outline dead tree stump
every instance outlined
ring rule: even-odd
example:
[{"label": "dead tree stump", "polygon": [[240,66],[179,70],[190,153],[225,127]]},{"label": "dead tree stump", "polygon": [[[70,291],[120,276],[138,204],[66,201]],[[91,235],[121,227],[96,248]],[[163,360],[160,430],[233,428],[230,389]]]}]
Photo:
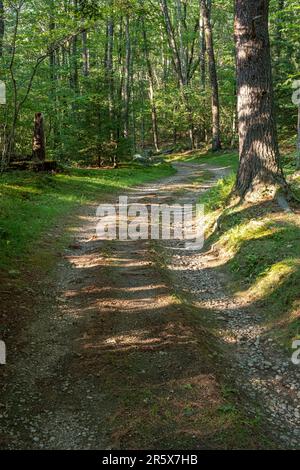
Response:
[{"label": "dead tree stump", "polygon": [[45,141],[44,126],[43,113],[39,112],[35,114],[34,125],[34,129],[32,149],[33,159],[40,162],[44,162],[45,160],[46,155],[45,146]]}]

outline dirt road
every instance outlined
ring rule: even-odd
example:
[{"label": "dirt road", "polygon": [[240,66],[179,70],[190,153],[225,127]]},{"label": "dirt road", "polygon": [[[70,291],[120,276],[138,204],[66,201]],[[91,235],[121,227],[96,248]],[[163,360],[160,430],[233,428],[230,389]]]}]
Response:
[{"label": "dirt road", "polygon": [[[243,414],[238,405],[229,402],[227,385],[220,381],[215,359],[215,345],[201,322],[201,316],[180,301],[176,296],[159,263],[159,242],[143,241],[132,242],[104,241],[95,239],[96,207],[91,207],[79,214],[74,229],[74,241],[36,291],[33,285],[35,315],[22,333],[19,342],[19,352],[10,355],[7,367],[7,379],[1,399],[1,447],[15,449],[105,449],[156,448],[207,449],[212,448],[265,447],[264,439],[253,422]],[[208,168],[198,165],[178,163],[176,175],[163,181],[136,189],[129,194],[131,202],[161,203],[175,201],[184,194],[185,203],[197,200],[200,190],[205,190],[213,184],[213,180],[204,183],[198,180]],[[211,169],[215,176],[223,175],[225,168]]]}]

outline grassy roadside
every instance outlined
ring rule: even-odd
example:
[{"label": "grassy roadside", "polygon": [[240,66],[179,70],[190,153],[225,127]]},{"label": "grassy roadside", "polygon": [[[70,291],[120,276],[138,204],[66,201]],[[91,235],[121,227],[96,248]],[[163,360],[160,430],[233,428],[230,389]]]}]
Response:
[{"label": "grassy roadside", "polygon": [[150,167],[122,168],[115,170],[108,169],[100,170],[71,169],[66,172],[53,175],[28,172],[16,172],[4,174],[0,179],[0,270],[13,273],[25,257],[33,251],[36,242],[63,218],[67,217],[77,207],[81,204],[91,203],[107,194],[123,191],[142,183],[171,175],[175,171],[168,163]]},{"label": "grassy roadside", "polygon": [[[231,175],[219,181],[216,186],[201,197],[201,203],[205,204],[208,223],[206,246],[214,246],[225,260],[221,268],[229,280],[230,289],[234,295],[242,298],[250,308],[263,315],[267,335],[276,341],[290,355],[292,340],[300,337],[300,301],[299,296],[300,274],[300,229],[299,206],[294,206],[293,212],[289,213],[284,211],[275,203],[268,201],[264,203],[255,205],[245,204],[233,207],[228,207],[228,198],[235,180],[234,172],[237,163],[232,154],[225,154],[221,156],[200,158],[201,162],[205,160],[213,164],[217,162],[231,167],[233,171]],[[284,161],[284,170],[295,192],[299,194],[300,186],[300,178],[295,171],[293,164],[294,156],[289,154]],[[218,230],[213,230],[217,218],[219,218]]]}]

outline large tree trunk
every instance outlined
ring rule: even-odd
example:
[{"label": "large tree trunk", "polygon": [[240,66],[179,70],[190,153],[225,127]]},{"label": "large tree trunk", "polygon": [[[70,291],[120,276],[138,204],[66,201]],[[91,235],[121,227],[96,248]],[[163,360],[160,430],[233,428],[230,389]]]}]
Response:
[{"label": "large tree trunk", "polygon": [[43,116],[41,112],[35,114],[34,124],[34,128],[33,141],[32,150],[33,158],[38,161],[43,162],[45,161],[45,142],[44,129]]},{"label": "large tree trunk", "polygon": [[3,41],[5,28],[4,11],[4,5],[2,0],[0,0],[0,57],[2,57],[3,53]]},{"label": "large tree trunk", "polygon": [[235,32],[237,75],[238,114],[240,160],[237,178],[236,187],[238,193],[242,198],[248,193],[252,193],[256,190],[259,199],[259,189],[265,190],[266,186],[274,189],[277,183],[284,184],[284,180],[280,164],[279,153],[273,105],[273,94],[270,49],[268,26],[269,0],[236,0],[235,17]]},{"label": "large tree trunk", "polygon": [[201,11],[204,25],[206,46],[209,64],[209,70],[211,89],[212,125],[212,150],[216,151],[221,149],[220,124],[220,113],[219,94],[217,73],[214,49],[213,37],[210,14],[210,7],[207,0],[201,0]]}]

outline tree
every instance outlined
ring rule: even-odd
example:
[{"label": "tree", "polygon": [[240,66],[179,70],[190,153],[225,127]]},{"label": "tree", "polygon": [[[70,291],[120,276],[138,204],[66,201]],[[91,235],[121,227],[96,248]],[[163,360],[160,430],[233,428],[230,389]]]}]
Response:
[{"label": "tree", "polygon": [[236,184],[236,190],[241,197],[269,186],[273,189],[279,185],[285,187],[285,183],[280,163],[274,110],[271,64],[268,24],[269,10],[269,0],[235,0],[235,31],[238,105],[239,148],[240,160]]},{"label": "tree", "polygon": [[39,162],[44,162],[46,157],[45,142],[44,128],[44,124],[43,113],[39,112],[35,114],[34,125],[33,141],[32,148],[32,152],[33,158]]},{"label": "tree", "polygon": [[148,39],[145,24],[143,16],[141,19],[144,48],[145,58],[146,62],[148,75],[149,85],[149,97],[151,108],[152,129],[153,133],[153,140],[155,149],[158,153],[159,147],[158,127],[157,118],[157,113],[155,101],[154,96],[154,76],[150,57]]},{"label": "tree", "polygon": [[181,0],[177,0],[177,12],[179,28],[178,27],[179,42],[179,46],[176,40],[176,36],[173,24],[172,23],[167,0],[160,0],[160,5],[163,17],[169,47],[172,54],[172,63],[177,77],[182,98],[186,108],[189,124],[189,133],[192,150],[195,146],[194,119],[192,109],[190,104],[189,95],[187,91],[200,59],[194,64],[194,45],[199,26],[199,19],[196,21],[192,36],[192,41],[190,47],[184,45],[182,34],[183,28],[187,34],[186,16],[187,12],[187,2],[184,3],[184,13],[182,13],[181,4]]},{"label": "tree", "polygon": [[[0,28],[1,80],[6,83],[7,105],[0,107],[1,151],[5,164],[13,157],[30,154],[32,142],[32,116],[37,112],[36,102],[45,117],[45,132],[47,136],[47,154],[54,158],[85,164],[96,164],[114,160],[114,153],[121,160],[129,159],[134,148],[140,152],[175,147],[180,150],[207,144],[212,134],[213,149],[219,148],[221,127],[223,145],[235,145],[237,138],[235,112],[236,105],[234,41],[230,31],[233,25],[234,12],[231,0],[134,0],[10,0],[0,1]],[[291,100],[291,83],[299,78],[300,20],[298,0],[272,0],[269,19],[271,45],[275,60],[273,66],[275,80],[274,97],[280,139],[292,139],[296,133],[297,110]]]},{"label": "tree", "polygon": [[203,21],[205,36],[206,49],[208,57],[209,65],[209,70],[211,89],[211,98],[212,120],[212,150],[216,151],[221,149],[220,124],[220,114],[219,91],[217,73],[215,56],[214,49],[213,35],[211,23],[211,9],[208,0],[200,0],[201,9],[201,13]]},{"label": "tree", "polygon": [[3,55],[3,41],[5,29],[4,14],[4,2],[1,0],[0,1],[0,57],[4,56]]}]

